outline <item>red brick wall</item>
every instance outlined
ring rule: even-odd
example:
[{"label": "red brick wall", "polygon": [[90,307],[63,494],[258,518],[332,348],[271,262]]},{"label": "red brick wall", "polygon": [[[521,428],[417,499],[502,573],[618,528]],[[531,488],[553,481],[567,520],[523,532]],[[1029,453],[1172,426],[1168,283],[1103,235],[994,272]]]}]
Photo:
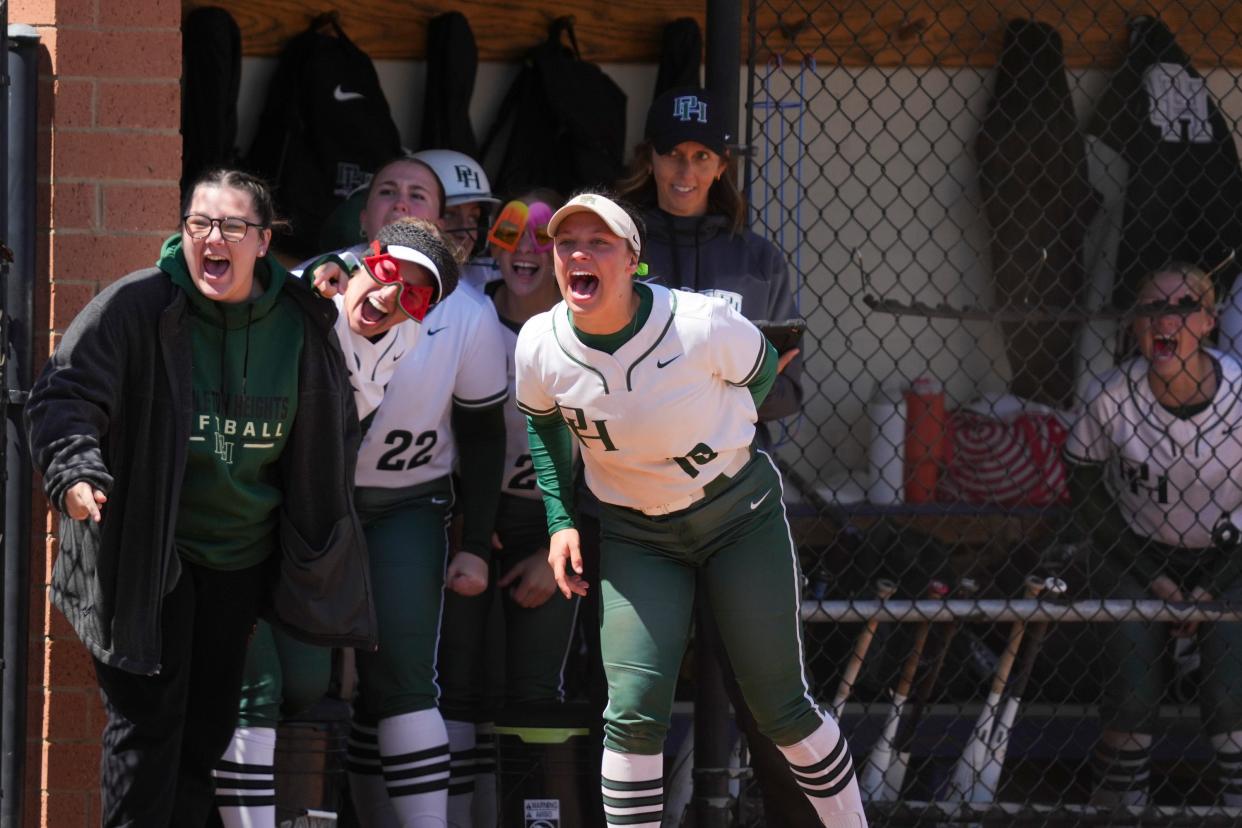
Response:
[{"label": "red brick wall", "polygon": [[[155,260],[161,240],[176,227],[178,205],[177,183],[180,173],[181,0],[11,0],[8,22],[35,25],[41,37],[39,199],[36,330],[47,348],[102,286]],[[25,825],[46,828],[80,828],[99,824],[99,734],[104,720],[89,659],[60,613],[47,605],[46,592],[55,546],[55,519],[37,496],[32,557],[31,627]]]}]

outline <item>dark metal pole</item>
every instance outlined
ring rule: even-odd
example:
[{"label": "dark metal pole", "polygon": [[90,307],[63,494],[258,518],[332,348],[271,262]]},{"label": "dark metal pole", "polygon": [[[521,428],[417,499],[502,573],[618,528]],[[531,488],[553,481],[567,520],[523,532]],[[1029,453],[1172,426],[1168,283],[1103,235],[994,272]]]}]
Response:
[{"label": "dark metal pole", "polygon": [[7,195],[0,226],[13,257],[11,272],[8,262],[0,264],[4,321],[4,388],[6,396],[5,491],[3,549],[4,553],[3,716],[0,744],[2,799],[0,803],[0,828],[22,828],[26,743],[26,721],[29,588],[29,562],[31,554],[32,467],[25,443],[22,412],[32,380],[33,358],[33,298],[36,274],[35,259],[38,60],[39,36],[33,27],[16,24],[8,27],[6,12],[8,97],[2,133],[5,143],[3,158]]},{"label": "dark metal pole", "polygon": [[[697,828],[723,828],[729,824],[729,783],[730,725],[729,704],[719,663],[705,636],[700,636],[695,646],[695,760],[693,809]],[[706,87],[713,95],[716,105],[724,108],[725,123],[730,125],[730,144],[739,145],[737,128],[741,63],[740,42],[742,31],[741,0],[706,0]]]}]

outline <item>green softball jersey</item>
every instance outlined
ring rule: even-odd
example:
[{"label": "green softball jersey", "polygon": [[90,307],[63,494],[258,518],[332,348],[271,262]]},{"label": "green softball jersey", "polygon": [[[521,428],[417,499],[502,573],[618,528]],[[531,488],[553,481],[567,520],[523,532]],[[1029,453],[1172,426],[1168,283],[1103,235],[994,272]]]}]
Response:
[{"label": "green softball jersey", "polygon": [[270,257],[256,261],[255,277],[265,289],[255,300],[236,304],[216,302],[202,296],[189,276],[178,235],[165,243],[158,265],[188,294],[194,412],[184,480],[177,514],[175,545],[182,558],[212,569],[231,570],[257,565],[277,547],[278,512],[282,501],[277,464],[296,415],[299,361],[304,333],[302,316],[297,308],[278,301],[288,273]]}]

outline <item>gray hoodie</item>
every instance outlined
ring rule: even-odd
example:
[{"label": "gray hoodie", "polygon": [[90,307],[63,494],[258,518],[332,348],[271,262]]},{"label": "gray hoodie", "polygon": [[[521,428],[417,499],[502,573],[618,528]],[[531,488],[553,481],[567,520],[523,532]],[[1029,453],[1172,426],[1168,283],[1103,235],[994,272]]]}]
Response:
[{"label": "gray hoodie", "polygon": [[[655,207],[644,211],[647,235],[642,258],[649,266],[648,281],[670,287],[682,288],[725,298],[748,319],[780,321],[797,316],[785,256],[772,243],[748,230],[731,234],[729,219],[721,214],[692,217],[673,216]],[[802,403],[802,358],[800,354],[782,372],[759,410],[760,422],[779,419],[798,413]]]}]

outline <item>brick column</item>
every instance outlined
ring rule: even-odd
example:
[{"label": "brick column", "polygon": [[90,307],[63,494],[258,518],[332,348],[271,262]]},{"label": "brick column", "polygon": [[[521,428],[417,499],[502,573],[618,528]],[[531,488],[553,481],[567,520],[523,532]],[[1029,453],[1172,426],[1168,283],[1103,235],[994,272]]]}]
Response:
[{"label": "brick column", "polygon": [[[176,228],[181,148],[180,134],[181,10],[180,0],[12,0],[8,21],[36,26],[43,46],[39,95],[39,233],[35,331],[47,333],[46,344],[50,349],[80,309],[104,286],[131,271],[155,262],[161,240]],[[81,828],[99,825],[99,738],[103,717],[90,660],[59,611],[50,608],[45,597],[54,555],[56,519],[37,494],[31,569],[32,587],[25,825],[43,828]]]}]

